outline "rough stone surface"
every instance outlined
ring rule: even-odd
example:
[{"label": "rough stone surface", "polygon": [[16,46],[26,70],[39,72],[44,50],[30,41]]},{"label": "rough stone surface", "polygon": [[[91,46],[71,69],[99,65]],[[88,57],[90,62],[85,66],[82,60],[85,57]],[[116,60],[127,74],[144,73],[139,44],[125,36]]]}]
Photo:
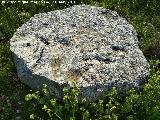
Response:
[{"label": "rough stone surface", "polygon": [[30,20],[21,26],[15,33],[10,42],[12,50],[14,54],[14,59],[17,69],[18,75],[25,83],[34,88],[39,88],[42,84],[46,83],[51,91],[57,98],[61,98],[62,93],[61,89],[64,84],[71,86],[72,80],[76,81],[81,91],[78,98],[82,98],[86,97],[89,102],[98,99],[106,91],[114,86],[124,90],[132,87],[139,88],[142,82],[144,82],[149,73],[149,65],[138,45],[137,34],[132,25],[131,25],[123,18],[119,16],[116,12],[100,7],[85,5],[76,5],[66,9],[37,14],[30,18]]}]

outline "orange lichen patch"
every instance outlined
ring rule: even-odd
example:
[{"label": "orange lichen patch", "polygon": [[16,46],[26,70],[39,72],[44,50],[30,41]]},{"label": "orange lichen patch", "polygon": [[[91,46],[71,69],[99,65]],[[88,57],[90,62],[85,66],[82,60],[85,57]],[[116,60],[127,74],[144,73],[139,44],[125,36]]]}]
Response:
[{"label": "orange lichen patch", "polygon": [[57,55],[57,58],[53,58],[55,59],[51,60],[50,64],[52,69],[53,74],[55,77],[59,77],[61,74],[61,72],[60,67],[63,62],[63,56],[61,55]]},{"label": "orange lichen patch", "polygon": [[81,73],[76,71],[73,71],[67,69],[67,67],[65,71],[63,67],[62,68],[63,60],[64,56],[62,55],[57,55],[57,57],[51,60],[50,65],[52,69],[52,73],[55,79],[56,77],[57,79],[62,77],[63,76],[65,80],[70,81],[76,81],[81,77]]},{"label": "orange lichen patch", "polygon": [[61,64],[63,60],[63,56],[62,55],[58,55],[60,56],[57,56],[57,58],[55,58],[51,61],[51,65],[53,68],[61,65]]},{"label": "orange lichen patch", "polygon": [[73,81],[71,80],[76,81],[81,77],[80,73],[76,72],[68,71],[66,75],[66,79],[70,81]]}]

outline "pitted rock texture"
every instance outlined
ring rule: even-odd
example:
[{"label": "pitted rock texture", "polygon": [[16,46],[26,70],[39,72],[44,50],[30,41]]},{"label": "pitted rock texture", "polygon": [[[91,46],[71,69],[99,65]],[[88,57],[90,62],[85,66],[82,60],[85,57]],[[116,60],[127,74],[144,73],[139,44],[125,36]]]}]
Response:
[{"label": "pitted rock texture", "polygon": [[61,98],[61,87],[65,84],[71,86],[73,79],[80,88],[79,99],[86,97],[90,101],[98,99],[106,91],[114,86],[123,89],[127,89],[133,87],[139,88],[141,83],[146,80],[149,73],[149,65],[143,54],[138,46],[137,34],[132,25],[131,25],[123,18],[119,16],[116,12],[100,7],[85,5],[76,5],[66,9],[37,14],[30,18],[30,20],[21,26],[15,33],[10,42],[12,50],[14,54],[14,59],[17,69],[18,75],[25,83],[34,88],[38,88],[44,83],[48,84],[50,90],[57,98]]}]

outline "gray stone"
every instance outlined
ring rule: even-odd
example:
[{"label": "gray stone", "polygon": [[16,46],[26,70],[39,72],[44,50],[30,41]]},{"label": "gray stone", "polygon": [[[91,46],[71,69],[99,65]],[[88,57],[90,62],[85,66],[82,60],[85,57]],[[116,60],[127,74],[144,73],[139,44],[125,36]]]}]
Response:
[{"label": "gray stone", "polygon": [[137,33],[133,27],[125,19],[121,17],[115,12],[105,8],[86,5],[76,5],[66,9],[37,14],[19,28],[18,28],[10,42],[11,47],[10,47],[14,54],[14,61],[16,65],[18,75],[24,83],[34,88],[39,88],[44,83],[48,85],[51,92],[58,98],[62,98],[62,88],[65,83],[72,88],[72,81],[76,81],[80,88],[79,99],[86,97],[88,101],[93,101],[97,99],[114,86],[121,89],[140,88],[141,84],[146,81],[149,74],[149,65],[138,45]]}]

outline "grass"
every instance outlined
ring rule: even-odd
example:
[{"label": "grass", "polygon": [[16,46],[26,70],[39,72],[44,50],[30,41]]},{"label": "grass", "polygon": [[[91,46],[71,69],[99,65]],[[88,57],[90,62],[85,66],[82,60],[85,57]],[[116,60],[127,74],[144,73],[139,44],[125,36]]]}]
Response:
[{"label": "grass", "polygon": [[[66,97],[64,97],[64,103],[59,102],[52,98],[48,97],[45,91],[46,87],[41,91],[43,93],[31,92],[29,87],[20,82],[16,74],[16,70],[14,65],[13,60],[12,54],[9,48],[9,41],[18,27],[28,20],[32,16],[37,13],[41,12],[45,12],[57,9],[61,9],[67,7],[72,6],[72,3],[66,4],[45,4],[40,2],[37,4],[32,3],[24,4],[20,3],[10,4],[0,4],[0,31],[3,35],[4,39],[0,39],[0,119],[5,120],[17,119],[19,115],[21,118],[18,119],[45,119],[47,118],[50,119],[78,119],[78,117],[85,120],[92,119],[102,120],[105,119],[129,119],[129,120],[133,119],[156,120],[160,119],[160,73],[160,7],[159,0],[99,0],[99,2],[94,3],[94,0],[77,0],[75,4],[79,4],[84,3],[93,5],[102,6],[118,12],[122,16],[126,18],[135,28],[138,34],[139,44],[140,48],[149,62],[151,66],[151,73],[149,77],[149,81],[146,85],[145,83],[143,92],[139,93],[134,92],[134,90],[127,92],[125,97],[123,101],[119,98],[117,96],[118,93],[114,89],[106,95],[108,100],[101,100],[94,103],[77,103],[76,98],[77,90],[76,86],[72,92],[74,94],[68,95],[66,91]],[[50,104],[51,108],[49,106]]]}]

